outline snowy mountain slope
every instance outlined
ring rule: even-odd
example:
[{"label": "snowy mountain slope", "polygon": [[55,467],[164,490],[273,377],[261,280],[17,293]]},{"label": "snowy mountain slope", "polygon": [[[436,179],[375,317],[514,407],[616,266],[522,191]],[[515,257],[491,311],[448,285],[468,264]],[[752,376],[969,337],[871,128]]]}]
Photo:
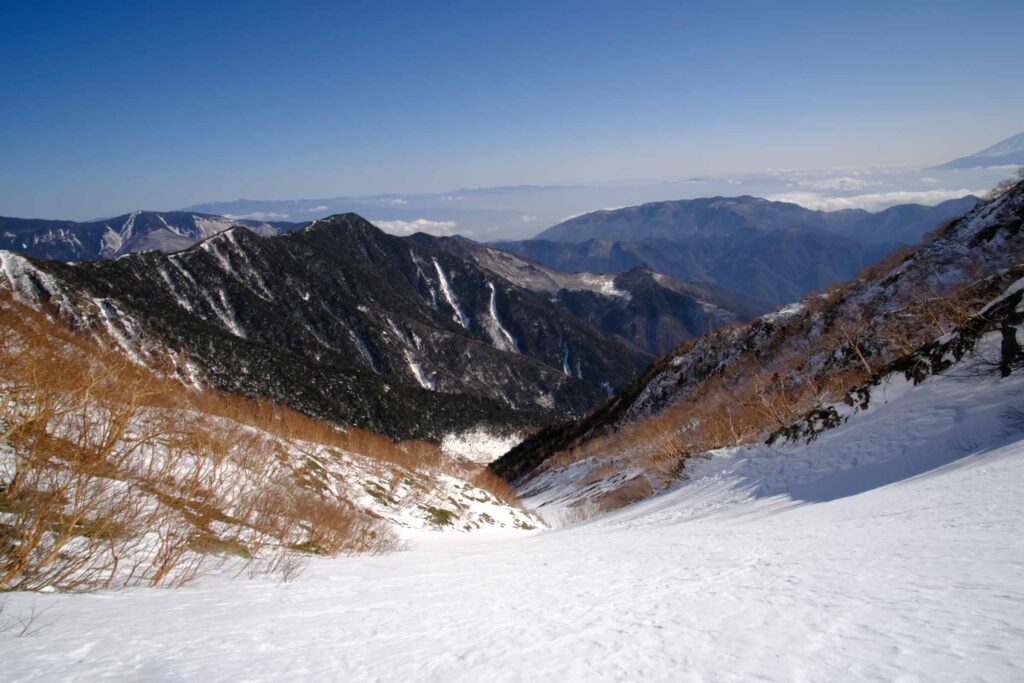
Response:
[{"label": "snowy mountain slope", "polygon": [[[1024,408],[1024,353],[1019,348],[1007,357],[1007,336],[1024,344],[1024,281],[1022,277],[980,312],[970,323],[886,367],[867,382],[850,390],[845,400],[810,411],[804,418],[773,433],[766,442],[713,450],[687,460],[684,480],[670,483],[669,487],[684,489],[702,515],[743,501],[785,495],[797,501],[820,502],[852,495],[941,468],[971,453],[1002,446],[1009,440],[1024,439],[1024,422],[1014,416]],[[611,466],[622,455],[609,453],[545,471],[525,484],[520,492],[529,505],[552,521],[572,514],[573,506],[595,515],[599,510],[594,504],[632,479],[648,477],[642,469]],[[615,475],[604,478],[593,475],[611,470]]]},{"label": "snowy mountain slope", "polygon": [[407,535],[434,531],[531,530],[540,523],[478,466],[417,441],[397,443],[375,434],[314,421],[278,405],[187,388],[174,380],[165,380],[2,294],[0,307],[0,590],[85,590],[139,585],[177,586],[214,569],[290,575],[310,556],[396,550]]},{"label": "snowy mountain slope", "polygon": [[[1024,497],[1024,443],[1019,425],[999,421],[1005,404],[1019,406],[1023,387],[1017,374],[1008,380],[972,382],[935,377],[824,439],[778,453],[762,447],[721,453],[694,468],[690,480],[672,491],[586,523],[524,537],[445,537],[437,541],[416,539],[408,553],[314,561],[304,575],[290,584],[212,577],[182,591],[134,590],[90,596],[13,594],[5,596],[10,616],[45,609],[37,636],[20,639],[0,634],[0,649],[8,681],[116,677],[157,679],[266,680],[615,680],[1018,680],[1024,673],[1019,653],[1024,624]],[[877,461],[891,464],[887,474],[871,469]],[[802,467],[821,462],[817,472]]]},{"label": "snowy mountain slope", "polygon": [[684,283],[641,265],[620,273],[566,273],[552,269],[514,253],[462,239],[440,238],[418,235],[412,238],[454,253],[524,288],[549,295],[573,315],[593,327],[622,339],[651,354],[660,355],[670,351],[680,342],[726,324],[752,318],[760,310],[738,295],[731,295],[707,286]]},{"label": "snowy mountain slope", "polygon": [[1024,166],[1024,131],[1001,141],[987,148],[973,154],[955,159],[935,167],[937,169],[969,169],[983,167],[1006,166]]},{"label": "snowy mountain slope", "polygon": [[171,252],[180,250],[235,225],[242,225],[261,235],[274,235],[298,229],[305,225],[300,223],[267,222],[188,212],[158,212],[136,211],[128,214],[98,221],[86,222],[0,217],[0,249],[15,251],[32,257],[65,261],[82,261],[116,257],[124,254],[149,250]]},{"label": "snowy mountain slope", "polygon": [[52,310],[81,329],[114,330],[124,349],[144,361],[151,354],[175,359],[168,370],[188,381],[285,402],[313,416],[400,436],[424,436],[439,440],[448,434],[484,425],[505,432],[534,428],[558,416],[581,413],[607,395],[607,389],[627,382],[648,358],[644,354],[581,323],[543,295],[518,287],[456,256],[386,234],[353,214],[316,221],[302,231],[263,240],[242,227],[225,231],[173,256],[152,252],[70,266],[53,262],[31,262],[9,252],[3,256],[5,278],[26,302]]},{"label": "snowy mountain slope", "polygon": [[[1024,186],[1023,182],[998,199],[980,206],[904,257],[893,259],[845,286],[765,316],[748,325],[715,332],[685,345],[652,365],[643,376],[581,421],[547,429],[525,441],[492,465],[495,471],[513,481],[528,476],[558,452],[568,457],[584,448],[618,448],[600,440],[624,437],[623,428],[629,426],[637,444],[618,446],[635,455],[637,448],[652,450],[649,456],[661,461],[665,448],[682,458],[690,451],[757,438],[767,426],[785,426],[829,396],[837,398],[887,364],[910,353],[975,312],[1020,276],[1014,273],[1024,254]],[[661,439],[677,433],[683,444],[662,447]],[[640,434],[644,424],[657,431],[658,437]],[[624,456],[618,467],[627,467],[631,456]],[[581,486],[590,474],[579,472]],[[703,442],[690,445],[696,434]]]}]

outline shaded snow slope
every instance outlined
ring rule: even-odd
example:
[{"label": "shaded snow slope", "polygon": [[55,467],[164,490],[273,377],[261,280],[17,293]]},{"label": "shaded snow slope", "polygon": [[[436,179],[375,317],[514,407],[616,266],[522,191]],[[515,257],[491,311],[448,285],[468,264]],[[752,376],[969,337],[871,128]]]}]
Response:
[{"label": "shaded snow slope", "polygon": [[691,471],[692,479],[672,491],[590,522],[532,536],[414,537],[412,550],[388,556],[315,561],[308,572],[291,585],[213,577],[185,590],[134,590],[93,595],[8,595],[9,614],[50,607],[40,620],[45,630],[28,639],[0,636],[0,653],[8,681],[125,678],[231,680],[770,680],[1020,680],[1024,673],[1020,651],[1024,636],[1024,449],[1020,430],[1001,417],[1004,407],[1024,404],[1024,384],[1018,376],[1003,380],[939,377],[907,391],[893,387],[888,400],[807,446],[723,452]]}]

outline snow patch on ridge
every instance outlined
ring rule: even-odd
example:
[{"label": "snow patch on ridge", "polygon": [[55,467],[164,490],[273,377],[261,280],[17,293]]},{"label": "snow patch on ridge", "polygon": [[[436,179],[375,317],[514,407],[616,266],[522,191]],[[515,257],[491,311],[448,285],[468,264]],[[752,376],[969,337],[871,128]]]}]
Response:
[{"label": "snow patch on ridge", "polygon": [[586,288],[607,296],[629,299],[631,295],[627,291],[619,289],[615,286],[615,275],[584,273],[579,273],[577,276]]}]

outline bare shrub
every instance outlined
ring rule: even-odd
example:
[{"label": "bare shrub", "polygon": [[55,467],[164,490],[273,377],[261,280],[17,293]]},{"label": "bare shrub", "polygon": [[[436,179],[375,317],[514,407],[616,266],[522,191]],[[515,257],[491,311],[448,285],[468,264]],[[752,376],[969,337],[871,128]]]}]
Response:
[{"label": "bare shrub", "polygon": [[990,202],[1004,195],[1012,189],[1024,179],[1024,167],[1019,167],[1013,176],[999,182],[982,197],[983,201]]},{"label": "bare shrub", "polygon": [[[631,467],[640,467],[656,489],[685,474],[686,462],[715,449],[757,442],[802,419],[810,411],[847,400],[848,393],[894,361],[908,356],[930,341],[978,320],[978,310],[1022,274],[1019,265],[996,273],[979,261],[960,258],[955,266],[921,260],[915,267],[902,271],[898,281],[888,275],[910,257],[911,250],[902,250],[863,272],[858,280],[805,300],[803,310],[780,321],[715,332],[681,346],[676,356],[688,370],[679,377],[672,402],[652,415],[620,417],[591,427],[542,463],[537,472],[563,468],[591,458],[599,466],[582,480],[588,486],[599,473],[605,478]],[[863,288],[887,287],[885,295],[864,296]],[[991,366],[1006,374],[1006,360]]]},{"label": "bare shrub", "polygon": [[292,453],[320,452],[331,445],[382,460],[439,466],[438,455],[423,446],[402,448],[385,437],[342,430],[269,403],[188,390],[51,323],[45,316],[4,297],[0,298],[0,513],[0,588],[77,590],[138,584],[178,586],[195,577],[205,566],[231,557],[250,562],[259,553],[262,567],[293,575],[299,565],[288,558],[298,553],[384,552],[397,541],[381,523],[329,491],[304,488]]},{"label": "bare shrub", "polygon": [[1024,408],[1016,406],[1007,406],[1003,411],[1001,416],[1002,418],[1004,435],[1009,436],[1024,432]]},{"label": "bare shrub", "polygon": [[602,513],[602,509],[591,503],[583,502],[576,505],[568,506],[559,513],[559,517],[556,523],[560,527],[565,527],[584,522]]},{"label": "bare shrub", "polygon": [[43,622],[42,618],[53,607],[39,608],[34,601],[28,613],[15,614],[10,610],[7,602],[0,600],[0,634],[10,634],[15,638],[31,637],[39,634],[54,624],[51,622]]}]

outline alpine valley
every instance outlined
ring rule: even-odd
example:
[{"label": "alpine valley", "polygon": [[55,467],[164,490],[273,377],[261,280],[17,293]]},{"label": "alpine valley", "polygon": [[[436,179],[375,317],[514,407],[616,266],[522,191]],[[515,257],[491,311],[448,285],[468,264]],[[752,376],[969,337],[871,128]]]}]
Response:
[{"label": "alpine valley", "polygon": [[0,683],[87,681],[444,683],[1024,681],[1024,2],[977,3],[409,2],[151,2],[6,2],[0,23],[0,477]]}]

